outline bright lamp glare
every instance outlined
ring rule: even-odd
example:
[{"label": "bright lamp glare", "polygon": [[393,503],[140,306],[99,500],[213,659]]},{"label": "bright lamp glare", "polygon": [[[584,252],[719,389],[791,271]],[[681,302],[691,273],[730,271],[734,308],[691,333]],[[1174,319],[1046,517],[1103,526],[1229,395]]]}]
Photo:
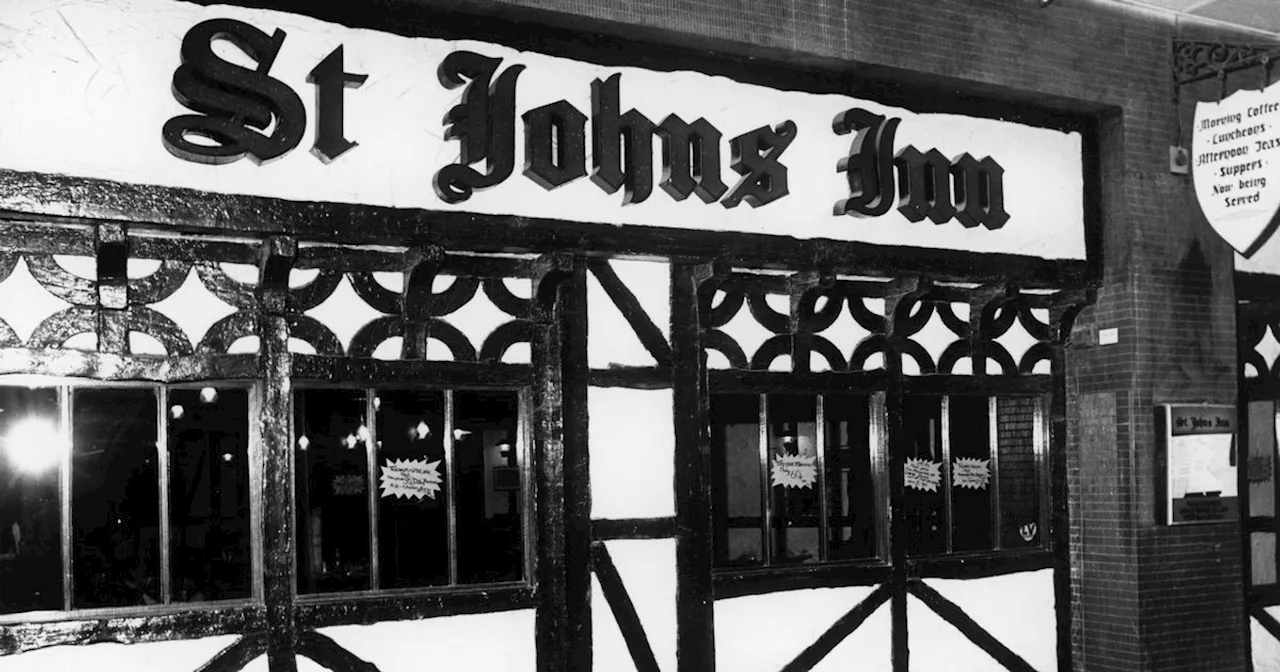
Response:
[{"label": "bright lamp glare", "polygon": [[10,459],[21,471],[34,474],[52,467],[57,464],[60,454],[59,448],[60,438],[56,428],[51,421],[33,417],[21,420],[10,427],[4,438],[4,448]]}]

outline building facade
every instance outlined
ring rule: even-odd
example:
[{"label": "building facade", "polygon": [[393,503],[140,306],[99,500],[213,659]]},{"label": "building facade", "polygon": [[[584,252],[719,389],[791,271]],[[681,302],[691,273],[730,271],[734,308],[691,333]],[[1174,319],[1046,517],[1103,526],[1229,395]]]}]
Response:
[{"label": "building facade", "polygon": [[356,670],[1280,670],[1275,506],[1280,242],[1242,258],[1209,227],[1170,148],[1192,145],[1196,104],[1273,81],[1269,66],[1224,68],[1223,56],[1269,37],[1119,2],[927,1],[636,3],[377,1],[348,6],[265,0],[218,5],[172,0],[14,0],[0,10],[0,486],[0,665],[7,669]]}]

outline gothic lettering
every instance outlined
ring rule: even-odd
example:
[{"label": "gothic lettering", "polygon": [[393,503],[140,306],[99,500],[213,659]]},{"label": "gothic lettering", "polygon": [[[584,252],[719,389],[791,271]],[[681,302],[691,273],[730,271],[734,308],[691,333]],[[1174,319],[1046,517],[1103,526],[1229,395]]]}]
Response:
[{"label": "gothic lettering", "polygon": [[956,220],[969,229],[980,224],[990,230],[1002,228],[1009,218],[1003,207],[1003,168],[988,156],[979,162],[966,152],[953,161],[951,170],[955,190]]},{"label": "gothic lettering", "polygon": [[[514,147],[515,89],[518,76],[525,68],[521,65],[509,66],[492,82],[501,60],[466,51],[451,52],[441,63],[437,72],[440,83],[449,90],[465,85],[462,102],[450,109],[444,119],[446,140],[458,139],[460,143],[460,160],[437,171],[433,183],[436,194],[447,203],[458,203],[470,198],[474,190],[495,186],[509,177],[514,167]],[[481,173],[470,166],[484,160],[487,172]]]},{"label": "gothic lettering", "polygon": [[607,193],[613,193],[624,187],[623,204],[642,203],[652,193],[652,138],[655,128],[649,119],[634,109],[620,115],[619,90],[620,74],[615,74],[604,80],[594,80],[591,85],[593,169],[590,180]]},{"label": "gothic lettering", "polygon": [[839,135],[855,133],[849,155],[839,160],[836,171],[846,173],[850,197],[836,202],[834,210],[835,215],[847,214],[858,217],[876,217],[887,213],[892,204],[893,180],[893,166],[888,157],[893,157],[893,141],[900,119],[889,119],[860,108],[853,108],[835,117],[832,130]]},{"label": "gothic lettering", "polygon": [[562,100],[528,111],[523,115],[525,138],[525,162],[523,174],[531,180],[549,190],[586,175],[585,156],[585,129],[586,117],[566,101]]},{"label": "gothic lettering", "polygon": [[691,124],[686,123],[678,115],[672,114],[666,117],[656,130],[663,143],[662,163],[663,171],[660,187],[676,201],[682,201],[695,192],[704,203],[711,203],[722,197],[728,188],[721,179],[720,152],[721,133],[704,118],[700,118]]},{"label": "gothic lettering", "polygon": [[311,151],[324,163],[328,163],[359,144],[344,138],[344,88],[358,88],[367,80],[367,75],[344,72],[343,57],[343,47],[340,45],[316,66],[308,75],[306,82],[316,85],[316,99],[317,119],[316,138]]},{"label": "gothic lettering", "polygon": [[912,146],[907,146],[896,155],[894,163],[898,170],[899,202],[898,209],[910,222],[918,222],[927,217],[936,224],[944,224],[956,214],[956,209],[952,204],[949,184],[951,163],[935,148],[924,154]]},{"label": "gothic lettering", "polygon": [[793,121],[787,120],[772,130],[767,126],[760,127],[730,140],[731,158],[731,168],[743,176],[720,203],[725,207],[732,208],[744,200],[754,208],[765,205],[789,194],[787,168],[779,162],[781,156],[796,136],[797,129]]},{"label": "gothic lettering", "polygon": [[[173,74],[172,89],[177,101],[197,114],[180,115],[167,120],[162,129],[162,142],[173,155],[189,161],[211,164],[231,163],[247,155],[259,164],[280,157],[298,145],[305,131],[306,113],[300,98],[291,88],[268,75],[287,34],[278,29],[270,36],[252,25],[232,19],[211,19],[198,24],[185,34],[180,50],[182,63]],[[222,59],[212,51],[213,39],[226,39],[259,64],[252,70]],[[269,135],[264,132],[274,121],[274,127]]]}]

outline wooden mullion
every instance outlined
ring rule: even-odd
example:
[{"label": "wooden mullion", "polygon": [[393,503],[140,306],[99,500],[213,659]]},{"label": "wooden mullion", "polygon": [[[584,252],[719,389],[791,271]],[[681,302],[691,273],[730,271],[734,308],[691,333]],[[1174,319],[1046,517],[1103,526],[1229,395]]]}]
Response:
[{"label": "wooden mullion", "polygon": [[909,586],[909,591],[939,616],[954,626],[971,641],[1011,672],[1036,672],[1032,666],[980,626],[957,605],[923,582],[914,580]]},{"label": "wooden mullion", "polygon": [[709,405],[705,359],[702,344],[702,314],[708,311],[715,287],[728,276],[727,269],[704,264],[675,263],[670,268],[670,320],[673,404],[676,547],[676,635],[678,672],[713,672],[715,668],[714,593],[712,566],[714,555],[714,522],[712,518]]},{"label": "wooden mullion", "polygon": [[[260,379],[264,388],[258,412],[263,459],[263,574],[267,624],[267,651],[269,672],[296,672],[296,651],[298,644],[294,607],[297,572],[295,545],[293,485],[293,458],[290,356],[288,349],[289,330],[284,311],[287,302],[289,270],[296,255],[296,242],[286,238],[272,238],[265,241],[261,261],[259,300]],[[310,543],[305,538],[296,543]]]},{"label": "wooden mullion", "polygon": [[253,633],[242,636],[225,648],[220,651],[211,659],[195,671],[197,672],[238,672],[243,669],[252,661],[265,653],[267,646],[265,633]]},{"label": "wooden mullion", "polygon": [[303,655],[327,669],[343,672],[379,672],[379,668],[375,665],[358,657],[330,638],[313,630],[307,630],[300,633],[298,637],[298,653]]},{"label": "wooden mullion", "polygon": [[648,352],[659,366],[670,366],[672,359],[672,352],[666,336],[653,322],[644,308],[630,290],[619,278],[608,260],[592,258],[588,262],[588,267],[608,296],[613,302]]},{"label": "wooden mullion", "polygon": [[601,591],[611,610],[638,672],[661,672],[642,624],[604,542],[593,542],[591,546],[594,570],[601,587]]},{"label": "wooden mullion", "polygon": [[833,625],[821,634],[813,644],[808,647],[782,669],[782,672],[806,672],[810,670],[843,641],[867,619],[877,608],[889,599],[892,589],[887,583],[877,588],[849,611],[838,619]]}]

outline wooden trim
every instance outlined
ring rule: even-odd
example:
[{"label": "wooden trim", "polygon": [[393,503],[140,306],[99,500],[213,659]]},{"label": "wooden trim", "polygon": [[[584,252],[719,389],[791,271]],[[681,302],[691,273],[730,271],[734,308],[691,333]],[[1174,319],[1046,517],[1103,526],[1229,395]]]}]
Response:
[{"label": "wooden trim", "polygon": [[838,620],[814,642],[783,668],[782,672],[808,672],[855,630],[881,605],[888,601],[892,591],[888,584],[882,584]]},{"label": "wooden trim", "polygon": [[531,586],[521,585],[482,586],[397,592],[387,591],[352,593],[325,596],[321,598],[301,597],[294,608],[298,627],[311,629],[350,625],[367,625],[379,622],[402,620],[413,620],[455,615],[508,611],[534,608],[537,603]]},{"label": "wooden trim", "polygon": [[603,594],[611,610],[638,672],[661,672],[642,624],[604,542],[593,542],[592,547],[593,566]]},{"label": "wooden trim", "polygon": [[184,610],[171,613],[45,622],[37,621],[0,625],[0,657],[48,647],[108,642],[127,644],[134,643],[198,638],[259,631],[266,628],[266,614],[263,606],[243,606],[216,608],[193,608],[189,605],[182,605]]},{"label": "wooden trim", "polygon": [[294,378],[304,382],[317,381],[364,387],[404,384],[423,385],[454,388],[499,387],[516,387],[530,384],[532,377],[532,367],[526,364],[484,363],[424,360],[393,360],[361,359],[303,354],[291,354],[291,373]]},{"label": "wooden trim", "polygon": [[800,566],[741,569],[717,569],[714,574],[714,587],[715,599],[719,600],[791,590],[875,585],[889,581],[893,574],[892,568],[887,565],[816,564]]},{"label": "wooden trim", "polygon": [[1053,260],[1023,255],[984,253],[735,232],[701,231],[637,225],[622,226],[511,215],[495,215],[325,202],[297,201],[39,173],[0,170],[0,217],[44,222],[125,221],[178,233],[213,232],[254,237],[283,234],[320,242],[397,246],[433,245],[476,252],[557,253],[598,256],[729,259],[744,267],[780,269],[812,265],[814,259],[832,260],[831,273],[851,275],[882,275],[890,268],[897,274],[924,274],[940,280],[978,282],[1017,277],[1022,288],[1076,286],[1089,283],[1088,266],[1084,260]]},{"label": "wooden trim", "polygon": [[207,662],[195,671],[197,672],[238,672],[264,653],[267,647],[265,633],[251,633],[243,636],[219,652]]},{"label": "wooden trim", "polygon": [[989,375],[979,376],[936,374],[917,376],[903,376],[903,386],[904,394],[911,395],[962,395],[997,396],[1043,394],[1051,391],[1054,384],[1052,375],[1031,374],[1027,375]]},{"label": "wooden trim", "polygon": [[1255,607],[1250,612],[1253,618],[1276,639],[1280,641],[1280,622],[1262,607]]},{"label": "wooden trim", "polygon": [[1280,584],[1270,584],[1266,585],[1248,587],[1248,596],[1247,603],[1250,608],[1280,605]]},{"label": "wooden trim", "polygon": [[259,374],[258,354],[208,354],[155,358],[140,357],[66,349],[0,348],[0,375],[35,375],[72,378],[91,378],[103,381],[144,381],[160,383],[178,383],[191,381],[256,379]]},{"label": "wooden trim", "polygon": [[588,268],[625,319],[658,366],[670,366],[672,355],[666,336],[653,322],[644,308],[625,284],[619,278],[608,260],[596,258],[588,260]]},{"label": "wooden trim", "polygon": [[592,538],[597,541],[617,539],[662,539],[674,537],[677,533],[676,517],[657,517],[655,518],[616,519],[596,519],[591,521]]},{"label": "wooden trim", "polygon": [[590,373],[590,385],[594,387],[608,387],[653,390],[658,389],[670,389],[672,382],[672,375],[670,367],[641,367],[619,366],[606,369],[593,369]]},{"label": "wooden trim", "polygon": [[709,389],[715,393],[770,393],[784,389],[789,393],[869,393],[884,389],[887,375],[882,371],[833,372],[801,373],[744,370],[740,369],[714,369],[707,371]]},{"label": "wooden trim", "polygon": [[1009,649],[972,619],[957,605],[946,598],[922,581],[911,581],[908,586],[908,590],[939,616],[951,624],[971,641],[1011,672],[1036,672],[1034,668],[1022,658]]},{"label": "wooden trim", "polygon": [[379,672],[379,668],[375,665],[360,658],[346,649],[330,638],[313,630],[306,630],[299,633],[298,638],[298,653],[305,656],[325,668],[331,670],[340,670],[344,672]]},{"label": "wooden trim", "polygon": [[1041,550],[1021,552],[993,552],[988,554],[965,556],[942,556],[931,558],[908,559],[909,575],[913,578],[976,579],[1015,573],[1047,569],[1055,567],[1056,558],[1053,552]]},{"label": "wooden trim", "polygon": [[715,270],[711,266],[677,263],[670,268],[670,326],[673,402],[676,556],[677,672],[715,672],[714,588],[711,567],[714,556],[709,425],[709,402],[705,356],[702,346],[702,310],[704,295],[716,285]]}]

